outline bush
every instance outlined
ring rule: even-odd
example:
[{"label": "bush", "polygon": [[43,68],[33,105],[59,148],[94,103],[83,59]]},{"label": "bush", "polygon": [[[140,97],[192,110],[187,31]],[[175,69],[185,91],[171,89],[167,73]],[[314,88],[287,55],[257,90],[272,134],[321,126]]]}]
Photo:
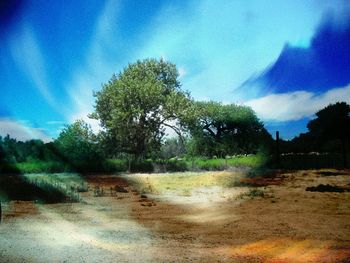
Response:
[{"label": "bush", "polygon": [[192,170],[220,171],[236,167],[245,167],[256,168],[261,167],[265,165],[267,161],[267,157],[261,154],[251,155],[246,156],[244,155],[229,157],[225,159],[221,158],[220,159],[216,159],[196,158],[187,160],[187,167]]},{"label": "bush", "polygon": [[141,161],[135,161],[131,162],[130,168],[130,172],[142,172],[149,173],[153,172],[154,168],[153,165],[152,160],[143,160]]},{"label": "bush", "polygon": [[50,161],[52,162],[38,161],[34,161],[30,162],[24,162],[15,164],[15,167],[22,173],[48,173],[65,172],[72,171],[72,168],[68,165],[60,162]]},{"label": "bush", "polygon": [[106,172],[112,173],[125,172],[128,170],[128,160],[124,159],[107,159],[106,161],[105,159],[103,166],[103,170]]},{"label": "bush", "polygon": [[188,170],[188,165],[187,165],[186,161],[182,160],[172,159],[165,160],[159,159],[153,163],[155,173],[156,172],[183,172]]}]

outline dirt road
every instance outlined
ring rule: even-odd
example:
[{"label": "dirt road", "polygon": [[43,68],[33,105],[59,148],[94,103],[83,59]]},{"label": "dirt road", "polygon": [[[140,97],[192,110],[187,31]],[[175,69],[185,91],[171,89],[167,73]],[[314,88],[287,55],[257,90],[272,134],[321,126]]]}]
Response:
[{"label": "dirt road", "polygon": [[[316,171],[300,171],[292,173],[283,173],[258,187],[259,191],[251,191],[252,187],[236,187],[225,189],[218,187],[198,188],[181,196],[170,190],[160,195],[140,194],[122,178],[115,176],[95,176],[87,178],[90,191],[82,194],[83,202],[70,204],[36,204],[32,202],[13,201],[3,205],[3,222],[0,226],[0,262],[350,262],[350,192],[315,192],[305,191],[306,187],[328,184],[349,188],[350,175],[348,171],[333,171],[327,174]],[[105,191],[98,197],[93,190],[97,187]],[[126,189],[127,193],[122,193],[120,189]]]}]

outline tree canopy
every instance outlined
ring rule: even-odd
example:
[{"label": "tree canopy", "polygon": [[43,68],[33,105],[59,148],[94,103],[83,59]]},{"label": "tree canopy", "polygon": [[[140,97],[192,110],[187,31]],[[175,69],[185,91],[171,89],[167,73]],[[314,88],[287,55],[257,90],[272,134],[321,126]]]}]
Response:
[{"label": "tree canopy", "polygon": [[82,168],[92,168],[97,165],[100,160],[100,155],[96,143],[96,136],[94,135],[90,126],[82,120],[78,120],[71,125],[67,125],[61,132],[58,137],[55,141],[55,145],[61,158],[68,163],[69,163],[78,170]]},{"label": "tree canopy", "polygon": [[346,155],[348,150],[350,137],[350,105],[344,102],[337,102],[337,103],[329,105],[316,113],[316,118],[310,121],[307,126],[310,134],[318,145],[325,147],[325,146],[329,147],[332,145],[339,145],[343,154],[343,158],[344,166],[347,166],[346,162],[347,158]]},{"label": "tree canopy", "polygon": [[231,104],[225,105],[221,103],[212,101],[208,102],[194,102],[194,115],[191,116],[188,126],[191,133],[197,142],[199,148],[203,148],[198,151],[205,152],[210,155],[223,155],[227,154],[255,152],[260,144],[259,139],[264,139],[260,136],[265,132],[264,127],[257,117],[255,113],[250,107]]},{"label": "tree canopy", "polygon": [[95,111],[91,116],[100,120],[101,124],[109,135],[118,143],[123,151],[134,155],[136,159],[143,157],[148,153],[159,150],[161,145],[161,141],[165,133],[165,125],[180,133],[178,124],[183,115],[186,115],[190,105],[189,95],[180,89],[180,83],[178,80],[178,72],[175,65],[164,60],[146,59],[129,65],[121,72],[117,75],[114,75],[108,83],[104,84],[101,91],[95,93],[96,100]]}]

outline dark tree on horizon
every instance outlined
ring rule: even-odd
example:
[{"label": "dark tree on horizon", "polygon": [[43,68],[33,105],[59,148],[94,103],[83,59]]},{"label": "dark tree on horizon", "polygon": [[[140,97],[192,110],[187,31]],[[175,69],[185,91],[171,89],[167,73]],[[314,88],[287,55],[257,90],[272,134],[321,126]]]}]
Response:
[{"label": "dark tree on horizon", "polygon": [[319,145],[323,145],[327,142],[334,141],[338,141],[341,145],[341,150],[343,157],[344,167],[348,166],[347,165],[347,153],[349,145],[350,135],[350,106],[345,102],[337,102],[337,103],[329,105],[316,113],[316,118],[310,121],[307,126],[309,130],[310,135],[314,138]]}]

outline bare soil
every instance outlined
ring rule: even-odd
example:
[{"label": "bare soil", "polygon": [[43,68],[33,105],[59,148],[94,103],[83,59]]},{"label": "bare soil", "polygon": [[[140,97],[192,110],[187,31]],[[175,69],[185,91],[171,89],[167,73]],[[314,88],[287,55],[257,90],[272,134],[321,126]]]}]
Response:
[{"label": "bare soil", "polygon": [[[308,171],[283,172],[270,179],[249,179],[248,186],[223,189],[219,187],[198,188],[182,196],[170,191],[161,195],[142,194],[126,181],[127,177],[113,176],[91,176],[86,178],[90,191],[82,194],[83,202],[68,204],[38,204],[27,201],[13,201],[3,204],[3,220],[0,226],[0,262],[350,262],[350,191],[350,171],[322,170],[310,170]],[[322,184],[337,186],[346,190],[342,193],[334,192],[310,192],[305,189]],[[104,190],[102,196],[96,196],[93,191],[97,187]],[[263,195],[254,195],[251,189],[258,189]],[[127,194],[115,190],[119,187],[126,189]]]}]

